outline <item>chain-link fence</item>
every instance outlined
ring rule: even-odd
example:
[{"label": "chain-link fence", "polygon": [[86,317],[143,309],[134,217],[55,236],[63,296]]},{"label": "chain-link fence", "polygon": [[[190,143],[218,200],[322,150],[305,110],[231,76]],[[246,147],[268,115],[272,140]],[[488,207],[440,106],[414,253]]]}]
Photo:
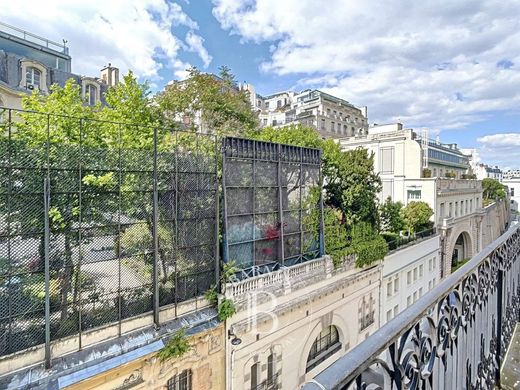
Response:
[{"label": "chain-link fence", "polygon": [[5,109],[0,114],[0,356],[45,343],[50,359],[50,341],[78,333],[81,348],[82,332],[107,324],[120,324],[123,319],[153,312],[157,323],[159,307],[178,303],[200,295],[215,283],[218,236],[218,218],[217,143],[213,136],[156,129],[140,126]]},{"label": "chain-link fence", "polygon": [[225,138],[223,146],[224,151],[223,168],[224,213],[224,261],[233,263],[246,276],[275,269],[282,265],[287,266],[315,258],[323,253],[323,214],[321,192],[320,150],[238,138]]}]

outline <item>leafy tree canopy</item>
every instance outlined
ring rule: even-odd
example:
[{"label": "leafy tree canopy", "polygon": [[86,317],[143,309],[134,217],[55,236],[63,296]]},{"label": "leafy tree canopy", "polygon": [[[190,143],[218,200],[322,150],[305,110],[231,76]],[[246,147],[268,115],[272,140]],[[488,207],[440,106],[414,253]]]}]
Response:
[{"label": "leafy tree canopy", "polygon": [[[233,75],[227,67],[221,67],[219,77],[201,72],[195,68],[189,69],[187,80],[175,81],[167,87],[165,91],[156,98],[158,104],[164,115],[165,120],[173,126],[177,126],[181,120],[187,128],[193,131],[198,130],[219,135],[234,135],[252,130],[258,126],[258,118],[251,108],[248,93],[237,88]],[[196,127],[200,124],[200,128]]]},{"label": "leafy tree canopy", "polygon": [[403,206],[401,202],[393,202],[389,196],[379,208],[381,225],[381,231],[397,233],[404,229],[404,221],[401,212]]},{"label": "leafy tree canopy", "polygon": [[401,210],[402,217],[409,232],[417,232],[427,227],[430,219],[433,214],[433,210],[431,208],[426,202],[420,201],[411,201],[406,207]]},{"label": "leafy tree canopy", "polygon": [[483,194],[483,198],[486,200],[494,201],[498,199],[502,200],[506,198],[506,193],[505,186],[498,181],[494,179],[490,178],[486,178],[482,180]]}]

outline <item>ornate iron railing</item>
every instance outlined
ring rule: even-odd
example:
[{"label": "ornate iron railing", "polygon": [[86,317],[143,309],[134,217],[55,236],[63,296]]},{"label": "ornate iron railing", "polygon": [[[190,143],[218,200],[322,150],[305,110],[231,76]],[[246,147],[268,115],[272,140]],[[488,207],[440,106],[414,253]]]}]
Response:
[{"label": "ornate iron railing", "polygon": [[520,225],[514,225],[505,233],[453,274],[448,277],[416,303],[393,319],[366,340],[319,374],[311,381],[303,386],[303,390],[360,389],[487,389],[500,386],[500,369],[516,323],[520,315]]}]

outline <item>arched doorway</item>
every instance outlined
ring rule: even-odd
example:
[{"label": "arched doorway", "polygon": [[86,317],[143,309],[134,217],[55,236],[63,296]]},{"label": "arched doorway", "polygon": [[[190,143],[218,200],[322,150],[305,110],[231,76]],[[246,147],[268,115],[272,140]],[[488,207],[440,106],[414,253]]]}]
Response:
[{"label": "arched doorway", "polygon": [[468,260],[472,257],[471,244],[471,238],[467,232],[462,232],[457,238],[453,247],[452,256],[451,261],[452,259],[452,272],[458,268]]}]

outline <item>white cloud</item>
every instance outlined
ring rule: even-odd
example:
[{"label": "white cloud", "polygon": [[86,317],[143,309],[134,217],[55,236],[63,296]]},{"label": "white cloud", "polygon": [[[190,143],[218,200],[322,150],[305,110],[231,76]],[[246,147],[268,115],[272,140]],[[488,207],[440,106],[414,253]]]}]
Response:
[{"label": "white cloud", "polygon": [[520,168],[520,133],[496,133],[478,138],[477,141],[479,143],[478,154],[480,156],[485,156],[485,163],[492,165],[498,165],[502,167],[512,167],[517,169]]},{"label": "white cloud", "polygon": [[212,60],[212,56],[208,52],[203,45],[204,39],[191,31],[186,34],[186,42],[189,46],[188,51],[197,53],[203,62],[204,67],[208,67]]},{"label": "white cloud", "polygon": [[3,21],[58,42],[62,37],[68,40],[74,73],[97,76],[101,68],[109,62],[119,67],[124,74],[130,68],[139,76],[156,81],[160,79],[158,72],[164,68],[174,74],[181,74],[189,64],[178,59],[180,51],[189,49],[194,46],[179,39],[179,25],[190,30],[190,39],[195,42],[199,39],[200,44],[196,51],[206,66],[212,59],[202,45],[203,40],[194,32],[199,26],[184,12],[179,4],[167,2],[163,0],[94,0],[79,2],[63,0],[42,1],[38,2],[26,0],[14,1],[0,0]]},{"label": "white cloud", "polygon": [[494,111],[516,111],[520,105],[520,1],[468,0],[427,2],[407,1],[352,1],[332,0],[318,4],[315,0],[246,0],[213,0],[214,6],[213,13],[223,27],[240,36],[243,41],[268,42],[271,46],[270,56],[260,66],[261,70],[281,75],[302,75],[297,87],[310,86],[320,88],[344,98],[358,105],[368,105],[370,121],[385,122],[400,119],[409,126],[425,126],[444,129],[462,127],[487,118]]}]

